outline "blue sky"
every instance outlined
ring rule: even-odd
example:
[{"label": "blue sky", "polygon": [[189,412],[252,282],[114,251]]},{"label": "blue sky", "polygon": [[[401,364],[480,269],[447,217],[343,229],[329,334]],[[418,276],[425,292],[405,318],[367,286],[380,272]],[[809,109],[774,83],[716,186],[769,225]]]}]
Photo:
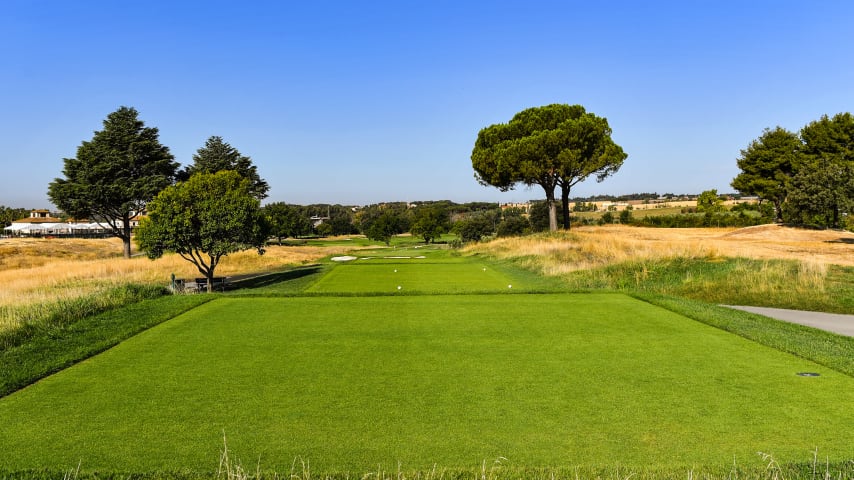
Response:
[{"label": "blue sky", "polygon": [[47,185],[62,172],[64,157],[74,157],[81,142],[90,139],[108,114],[123,105],[135,107],[146,125],[159,128],[161,140],[184,166],[211,135],[219,135],[253,161],[272,188],[267,202],[367,204],[385,201],[447,200],[512,202],[545,197],[539,187],[503,193],[475,182],[469,156],[479,129],[506,121],[522,109],[554,103],[579,104],[610,122],[614,139],[629,155],[620,172],[599,184],[592,178],[574,188],[573,195],[649,192],[697,193],[712,188],[729,193],[739,153],[767,127],[779,126],[796,131],[819,116],[854,110],[854,2],[840,0],[806,1],[516,1],[312,1],[205,2],[149,0],[145,2],[6,0],[0,4],[2,183],[0,206],[48,208]]}]

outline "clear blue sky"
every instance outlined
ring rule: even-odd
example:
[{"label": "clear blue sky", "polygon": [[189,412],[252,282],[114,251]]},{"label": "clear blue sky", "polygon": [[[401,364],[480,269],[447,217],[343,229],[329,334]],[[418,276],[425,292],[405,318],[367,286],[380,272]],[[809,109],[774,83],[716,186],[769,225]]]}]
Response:
[{"label": "clear blue sky", "polygon": [[271,186],[269,202],[366,204],[384,201],[433,200],[513,202],[545,197],[539,187],[503,193],[476,183],[469,158],[479,129],[505,121],[524,108],[555,103],[579,104],[610,121],[614,139],[629,155],[620,172],[599,184],[592,178],[573,189],[573,196],[643,192],[697,193],[712,188],[729,193],[739,153],[767,127],[781,126],[795,131],[822,115],[854,110],[854,2],[845,0],[677,1],[375,1],[86,1],[4,0],[0,5],[0,112],[2,178],[0,204],[14,207],[47,208],[47,184],[62,173],[63,157],[74,157],[81,142],[90,139],[108,114],[123,105],[135,107],[146,125],[159,128],[161,140],[184,166],[211,135],[219,135],[253,161]]}]

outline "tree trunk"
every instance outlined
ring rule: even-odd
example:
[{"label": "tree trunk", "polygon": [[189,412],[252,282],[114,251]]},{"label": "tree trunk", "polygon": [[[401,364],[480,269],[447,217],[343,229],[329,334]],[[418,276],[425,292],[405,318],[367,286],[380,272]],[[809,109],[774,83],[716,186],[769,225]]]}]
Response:
[{"label": "tree trunk", "polygon": [[123,256],[126,260],[127,259],[131,258],[131,245],[130,238],[128,237],[124,237],[123,235],[122,239],[123,243]]},{"label": "tree trunk", "polygon": [[839,222],[840,214],[839,203],[834,201],[833,210],[832,228],[840,228],[840,220]]},{"label": "tree trunk", "polygon": [[557,181],[551,174],[550,176],[537,182],[544,190],[549,211],[549,228],[552,232],[557,231],[557,222],[556,205],[554,191],[557,185]]},{"label": "tree trunk", "polygon": [[774,199],[773,202],[775,213],[775,223],[783,223],[782,206],[783,199]]},{"label": "tree trunk", "polygon": [[126,216],[122,220],[122,231],[121,235],[119,235],[123,242],[123,252],[124,258],[128,259],[131,258],[131,234],[130,219]]},{"label": "tree trunk", "polygon": [[214,275],[213,268],[212,268],[210,269],[209,269],[206,276],[207,278],[207,292],[212,294],[213,290],[213,281]]},{"label": "tree trunk", "polygon": [[570,227],[570,219],[569,200],[570,188],[567,186],[561,186],[561,201],[563,224],[563,228],[569,231]]},{"label": "tree trunk", "polygon": [[547,201],[549,209],[549,228],[551,232],[557,231],[557,224],[556,203],[553,194],[548,196],[552,198],[547,198]]}]

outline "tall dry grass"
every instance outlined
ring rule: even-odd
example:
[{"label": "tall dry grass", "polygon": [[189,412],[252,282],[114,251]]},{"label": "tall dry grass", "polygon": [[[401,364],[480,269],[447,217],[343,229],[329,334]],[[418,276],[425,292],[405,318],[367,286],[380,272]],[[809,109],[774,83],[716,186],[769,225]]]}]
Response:
[{"label": "tall dry grass", "polygon": [[[678,257],[695,259],[720,257],[721,253],[717,246],[686,230],[680,238],[672,238],[650,235],[649,229],[613,226],[578,228],[569,232],[556,232],[526,237],[503,238],[468,247],[468,252],[487,253],[501,259],[521,259],[520,264],[540,270],[545,275],[556,276],[575,271],[593,269],[630,261],[644,261]],[[717,234],[723,229],[707,229]]]},{"label": "tall dry grass", "polygon": [[[154,261],[140,255],[130,259],[121,257],[121,243],[116,239],[3,239],[0,243],[0,313],[0,330],[17,327],[27,311],[42,306],[99,294],[129,283],[147,285],[169,285],[173,272],[177,278],[193,278],[201,276],[194,265],[172,253]],[[262,256],[253,251],[241,252],[224,257],[216,271],[217,276],[224,276],[273,271],[289,266],[310,263],[328,255],[338,253],[336,248],[302,246],[298,247],[270,246]]]},{"label": "tall dry grass", "polygon": [[854,266],[851,244],[854,240],[854,235],[849,232],[804,230],[771,225],[743,228],[698,228],[672,229],[607,225],[594,227],[578,227],[569,232],[556,232],[525,237],[503,238],[468,247],[467,251],[488,253],[499,258],[536,258],[535,264],[542,265],[543,273],[558,275],[569,272],[594,268],[630,261],[658,260],[677,257],[695,259],[734,258],[797,260],[812,265],[804,268],[810,271],[823,268],[830,264]]},{"label": "tall dry grass", "polygon": [[661,229],[619,226],[577,228],[569,232],[558,232],[518,238],[506,238],[468,247],[466,251],[509,260],[532,271],[565,279],[570,289],[634,289],[687,297],[715,303],[737,302],[743,304],[840,311],[846,308],[827,287],[829,270],[833,264],[848,265],[853,259],[847,241],[833,241],[844,233],[803,231],[775,226],[743,229]]}]

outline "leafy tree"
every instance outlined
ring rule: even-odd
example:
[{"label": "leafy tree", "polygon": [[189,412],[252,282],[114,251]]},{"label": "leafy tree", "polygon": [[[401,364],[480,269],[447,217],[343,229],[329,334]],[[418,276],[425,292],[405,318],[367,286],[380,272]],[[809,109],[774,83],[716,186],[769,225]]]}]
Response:
[{"label": "leafy tree", "polygon": [[758,139],[752,141],[748,147],[742,151],[737,163],[741,171],[730,184],[742,194],[756,195],[773,203],[777,222],[783,222],[783,205],[788,194],[791,179],[802,162],[801,142],[797,135],[778,126],[774,130],[766,129]]},{"label": "leafy tree", "polygon": [[522,216],[510,216],[503,219],[498,225],[496,229],[496,235],[499,237],[520,236],[530,232],[531,225],[528,219]]},{"label": "leafy tree", "polygon": [[406,231],[404,227],[405,221],[393,210],[387,210],[381,214],[368,225],[364,232],[367,238],[378,241],[382,241],[388,246],[392,237]]},{"label": "leafy tree", "polygon": [[803,163],[792,180],[787,210],[792,220],[830,227],[841,227],[845,216],[854,212],[854,117],[849,113],[840,113],[831,118],[825,115],[820,120],[810,123],[801,130],[802,150],[804,157]]},{"label": "leafy tree", "polygon": [[150,259],[160,258],[165,252],[173,252],[195,265],[199,272],[207,278],[208,292],[212,291],[215,270],[223,257],[235,252],[256,248],[261,255],[268,231],[266,223],[250,181],[233,171],[223,171],[215,173],[197,173],[185,182],[180,182],[163,190],[149,205],[149,216],[143,219],[137,233],[137,242]]},{"label": "leafy tree", "polygon": [[854,210],[854,165],[847,165],[824,158],[819,158],[806,164],[793,179],[790,184],[790,193],[784,209],[787,220],[793,223],[839,228],[844,226],[843,219]]},{"label": "leafy tree", "polygon": [[321,223],[314,227],[314,230],[316,234],[322,237],[327,237],[332,235],[333,229],[329,223],[325,222]]},{"label": "leafy tree", "polygon": [[619,222],[622,224],[626,225],[631,224],[633,220],[632,211],[632,210],[628,208],[626,209],[621,211],[619,215]]},{"label": "leafy tree", "polygon": [[612,212],[610,211],[606,211],[600,218],[598,223],[601,225],[606,224],[610,224],[614,223],[614,216]]},{"label": "leafy tree", "polygon": [[359,230],[366,235],[372,224],[379,218],[384,215],[394,217],[396,227],[393,235],[410,231],[412,211],[405,202],[391,202],[382,204],[368,206],[363,208],[355,215],[355,219],[359,226]]},{"label": "leafy tree", "polygon": [[206,142],[193,156],[193,163],[179,173],[178,180],[186,180],[196,173],[213,173],[225,170],[233,170],[251,181],[253,195],[260,200],[266,198],[270,187],[267,182],[260,177],[257,171],[257,167],[253,164],[251,158],[243,155],[235,148],[223,141],[222,137],[212,136]]},{"label": "leafy tree", "polygon": [[301,211],[306,218],[319,217],[325,219],[317,227],[313,227],[316,233],[323,236],[336,235],[347,235],[358,233],[358,230],[354,224],[354,216],[352,208],[340,205],[320,204],[314,204],[301,207]]},{"label": "leafy tree", "polygon": [[576,212],[593,212],[597,211],[597,207],[596,203],[592,202],[588,203],[582,202],[577,202],[574,206],[572,210]]},{"label": "leafy tree", "polygon": [[526,213],[523,208],[515,207],[510,207],[502,209],[502,218],[506,220],[507,219],[515,217],[523,217]]},{"label": "leafy tree", "polygon": [[49,185],[48,196],[55,205],[75,218],[93,218],[110,226],[113,234],[122,239],[124,255],[128,259],[131,254],[131,220],[146,210],[147,203],[163,189],[173,183],[178,166],[168,148],[159,143],[157,128],[144,127],[135,109],[123,106],[109,115],[103,123],[103,130],[95,132],[91,141],[84,141],[78,149],[76,158],[64,158],[64,178],[57,178]]},{"label": "leafy tree", "polygon": [[529,209],[529,220],[531,224],[531,230],[534,232],[541,232],[549,229],[549,211],[547,202],[543,201],[530,202],[532,203]]},{"label": "leafy tree", "polygon": [[712,213],[724,211],[723,202],[719,197],[716,189],[713,189],[702,192],[697,199],[697,212],[707,212]]},{"label": "leafy tree", "polygon": [[529,186],[538,185],[544,190],[549,211],[549,230],[557,230],[557,221],[554,189],[560,185],[564,227],[569,229],[569,210],[568,201],[571,187],[592,175],[601,181],[618,170],[627,156],[622,149],[611,140],[611,130],[606,119],[587,112],[579,105],[552,104],[547,106],[530,108],[517,113],[507,124],[496,124],[482,129],[479,133],[471,156],[472,164],[477,179],[481,184],[494,186],[503,191],[511,190],[519,183]]},{"label": "leafy tree", "polygon": [[495,231],[494,217],[486,213],[477,213],[457,222],[453,225],[453,230],[460,238],[464,242],[479,242],[483,237],[491,235]]},{"label": "leafy tree", "polygon": [[279,246],[283,239],[288,237],[295,238],[310,234],[312,230],[312,226],[308,216],[303,211],[300,207],[281,202],[277,202],[264,206],[263,211],[266,217],[270,230],[270,234],[278,239]]},{"label": "leafy tree", "polygon": [[22,208],[13,208],[0,205],[0,227],[5,227],[11,225],[12,222],[27,217],[29,210]]},{"label": "leafy tree", "polygon": [[414,235],[422,237],[426,243],[430,243],[441,237],[441,235],[447,231],[448,221],[448,212],[441,206],[424,206],[416,208],[413,221],[409,231]]}]

